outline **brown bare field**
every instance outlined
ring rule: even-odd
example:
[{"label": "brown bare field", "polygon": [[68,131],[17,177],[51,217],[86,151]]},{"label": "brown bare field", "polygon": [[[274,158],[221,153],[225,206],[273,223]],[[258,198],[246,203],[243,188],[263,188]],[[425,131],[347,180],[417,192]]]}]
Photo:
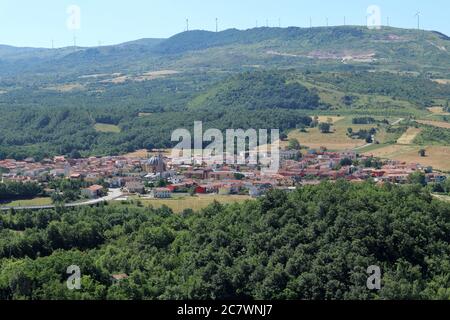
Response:
[{"label": "brown bare field", "polygon": [[415,121],[421,124],[429,125],[442,128],[449,129],[450,129],[450,123],[446,122],[439,121],[425,120],[417,120]]},{"label": "brown bare field", "polygon": [[141,112],[143,113],[138,113],[138,117],[147,117],[152,115],[152,113],[147,113]]},{"label": "brown bare field", "polygon": [[62,92],[69,92],[77,90],[84,90],[85,88],[85,86],[81,84],[75,83],[71,84],[67,84],[54,86],[44,88],[47,90]]},{"label": "brown bare field", "polygon": [[337,116],[318,116],[318,121],[321,123],[332,123],[332,124],[336,123],[341,120],[345,119],[345,117]]},{"label": "brown bare field", "polygon": [[443,85],[447,84],[450,84],[450,79],[433,79],[433,81],[439,84],[445,84]]},{"label": "brown bare field", "polygon": [[[333,121],[332,133],[324,134],[317,128],[311,128],[306,130],[309,132],[301,132],[298,130],[291,131],[288,135],[289,139],[295,138],[299,141],[301,145],[307,146],[310,148],[317,149],[321,147],[324,147],[330,150],[337,151],[341,151],[353,149],[367,145],[364,140],[353,139],[347,136],[347,130],[350,126],[355,132],[361,129],[369,129],[373,127],[373,125],[356,125],[349,123],[345,117],[331,116],[319,116],[319,122],[328,122],[329,118]],[[288,143],[283,143],[282,146],[284,146]]]},{"label": "brown bare field", "polygon": [[295,130],[288,134],[289,139],[294,138],[298,140],[301,144],[309,147],[315,149],[322,147],[324,147],[330,150],[345,150],[354,149],[354,148],[363,146],[367,143],[362,140],[357,140],[349,138],[346,134],[347,133],[347,129],[343,127],[335,127],[335,132],[327,134],[322,134],[318,128],[314,128],[308,129],[307,133],[300,132],[299,130]]},{"label": "brown bare field", "polygon": [[[133,152],[122,155],[125,157],[132,158],[145,158],[150,156],[157,155],[158,152],[144,149],[140,149],[142,150],[137,150]],[[169,149],[162,149],[161,151],[163,155],[168,156],[172,155],[171,154],[171,150]]]},{"label": "brown bare field", "polygon": [[172,75],[179,73],[178,71],[172,70],[161,70],[159,71],[152,71],[146,72],[142,74],[134,76],[130,75],[123,75],[119,74],[115,76],[112,77],[114,78],[106,79],[99,82],[105,83],[109,83],[118,84],[124,83],[128,81],[133,81],[137,82],[154,80],[160,78]]},{"label": "brown bare field", "polygon": [[444,111],[444,108],[441,106],[433,106],[435,107],[431,107],[427,108],[431,113],[439,115],[450,115],[450,113]]},{"label": "brown bare field", "polygon": [[148,156],[149,152],[149,151],[145,149],[140,149],[142,150],[137,150],[137,151],[125,154],[124,156],[128,158],[144,158]]},{"label": "brown bare field", "polygon": [[398,140],[397,143],[401,145],[408,145],[412,144],[414,140],[417,136],[422,130],[419,128],[410,127]]},{"label": "brown bare field", "polygon": [[179,72],[174,70],[162,70],[158,71],[153,71],[147,72],[135,78],[136,81],[144,81],[151,80],[159,78],[176,74],[180,73]]},{"label": "brown bare field", "polygon": [[425,148],[427,155],[426,157],[419,157],[418,151],[424,147],[418,146],[396,145],[391,145],[365,153],[367,154],[382,158],[403,161],[407,163],[419,163],[425,166],[431,166],[436,169],[447,171],[450,171],[450,147],[444,146],[430,146]]},{"label": "brown bare field", "polygon": [[120,75],[122,76],[117,76],[113,78],[100,81],[102,83],[108,83],[119,84],[124,83],[130,79],[130,77],[125,75]]}]

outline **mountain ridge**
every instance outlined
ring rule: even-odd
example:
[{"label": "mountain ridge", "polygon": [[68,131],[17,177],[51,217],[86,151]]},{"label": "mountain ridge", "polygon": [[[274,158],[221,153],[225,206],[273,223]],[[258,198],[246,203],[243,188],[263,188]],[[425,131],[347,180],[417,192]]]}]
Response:
[{"label": "mountain ridge", "polygon": [[183,32],[166,39],[145,38],[110,46],[90,47],[68,47],[56,49],[36,48],[22,48],[0,45],[0,76],[17,75],[26,71],[32,74],[58,73],[79,75],[88,72],[136,72],[140,70],[199,68],[229,70],[246,65],[259,65],[265,67],[292,67],[305,68],[316,65],[340,66],[349,65],[359,67],[372,68],[393,66],[402,71],[433,71],[444,72],[450,68],[450,38],[444,34],[437,31],[422,31],[389,27],[384,27],[379,30],[371,30],[366,27],[355,26],[304,28],[293,27],[285,28],[273,28],[263,27],[244,30],[230,29],[219,32],[196,30]]}]

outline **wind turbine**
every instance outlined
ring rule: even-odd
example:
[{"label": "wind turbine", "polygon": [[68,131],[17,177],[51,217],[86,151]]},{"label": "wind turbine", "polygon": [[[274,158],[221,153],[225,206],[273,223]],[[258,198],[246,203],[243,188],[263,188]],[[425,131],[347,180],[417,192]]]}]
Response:
[{"label": "wind turbine", "polygon": [[420,17],[421,13],[419,10],[415,15],[416,18],[417,16],[417,29],[420,30]]},{"label": "wind turbine", "polygon": [[215,19],[216,25],[216,34],[218,31],[218,18]]}]

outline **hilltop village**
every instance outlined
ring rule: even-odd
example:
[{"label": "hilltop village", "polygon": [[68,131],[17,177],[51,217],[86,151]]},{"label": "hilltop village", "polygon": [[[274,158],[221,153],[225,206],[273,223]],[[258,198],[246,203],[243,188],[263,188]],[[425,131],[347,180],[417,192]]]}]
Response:
[{"label": "hilltop village", "polygon": [[120,195],[146,194],[154,198],[170,198],[175,193],[205,194],[262,196],[267,190],[276,188],[290,190],[302,185],[317,184],[324,180],[332,180],[344,179],[356,183],[371,179],[378,183],[390,182],[400,184],[407,183],[410,175],[416,172],[423,172],[427,182],[443,182],[447,176],[422,165],[389,160],[383,161],[373,157],[361,156],[354,152],[330,152],[322,148],[321,150],[308,150],[304,155],[297,151],[280,151],[281,169],[275,174],[262,174],[258,166],[218,165],[207,165],[199,159],[194,159],[193,164],[175,164],[170,157],[157,152],[145,157],[123,156],[94,157],[79,159],[66,159],[63,155],[37,162],[32,158],[19,161],[8,159],[0,161],[1,182],[35,182],[42,186],[48,195],[58,191],[50,188],[52,180],[59,179],[82,182],[81,195],[91,199],[101,197],[110,189],[121,189]]}]

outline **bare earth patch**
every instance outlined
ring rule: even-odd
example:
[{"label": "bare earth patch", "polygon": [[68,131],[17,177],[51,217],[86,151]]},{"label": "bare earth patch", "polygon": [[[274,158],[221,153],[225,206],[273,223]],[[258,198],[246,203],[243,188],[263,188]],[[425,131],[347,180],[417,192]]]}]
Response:
[{"label": "bare earth patch", "polygon": [[450,84],[450,79],[435,79],[431,80],[439,84],[445,84],[443,85]]},{"label": "bare earth patch", "polygon": [[439,115],[450,115],[450,113],[444,111],[444,108],[441,106],[433,106],[435,107],[431,107],[427,108],[431,113]]},{"label": "bare earth patch", "polygon": [[373,62],[377,60],[375,57],[377,55],[373,52],[358,52],[350,50],[336,51],[326,51],[318,50],[310,52],[306,54],[296,54],[292,53],[280,52],[270,50],[265,53],[271,55],[289,57],[294,57],[314,59],[321,60],[341,60],[344,64],[350,61],[365,63],[369,62]]},{"label": "bare earth patch", "polygon": [[152,113],[146,113],[140,112],[142,113],[138,113],[138,117],[147,117],[152,115]]},{"label": "bare earth patch", "polygon": [[134,152],[129,153],[124,155],[124,157],[131,158],[143,158],[148,157],[149,153],[149,151],[145,149],[141,149]]},{"label": "bare earth patch", "polygon": [[419,128],[410,128],[398,139],[397,143],[401,145],[408,145],[412,144],[414,140],[417,136],[422,130]]},{"label": "bare earth patch", "polygon": [[180,72],[173,70],[160,70],[158,71],[151,71],[143,73],[139,75],[134,76],[130,75],[125,75],[119,74],[113,77],[114,78],[106,79],[99,82],[105,83],[109,83],[118,84],[124,83],[128,81],[133,81],[138,82],[154,80],[160,78],[166,77],[172,75],[177,74]]},{"label": "bare earth patch", "polygon": [[81,84],[75,83],[74,84],[70,84],[58,85],[44,88],[44,89],[53,91],[64,92],[69,92],[79,90],[84,90],[85,88],[85,86]]},{"label": "bare earth patch", "polygon": [[318,121],[321,123],[331,123],[333,124],[341,120],[345,119],[345,117],[335,116],[318,116]]},{"label": "bare earth patch", "polygon": [[[158,152],[145,149],[141,149],[130,153],[125,154],[122,156],[129,158],[145,158],[157,155]],[[172,149],[162,149],[164,150],[160,150],[163,155],[170,156],[172,151],[170,150]]]}]

